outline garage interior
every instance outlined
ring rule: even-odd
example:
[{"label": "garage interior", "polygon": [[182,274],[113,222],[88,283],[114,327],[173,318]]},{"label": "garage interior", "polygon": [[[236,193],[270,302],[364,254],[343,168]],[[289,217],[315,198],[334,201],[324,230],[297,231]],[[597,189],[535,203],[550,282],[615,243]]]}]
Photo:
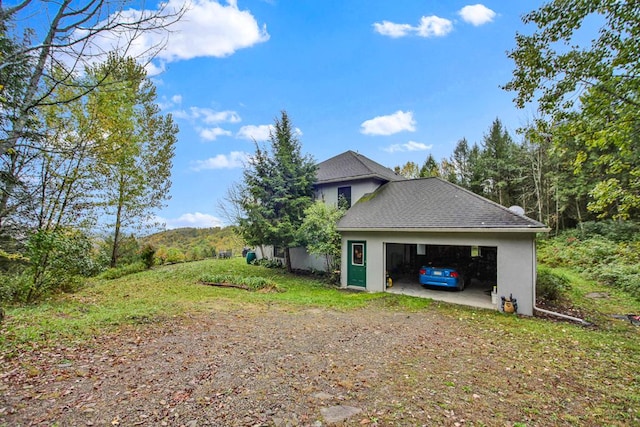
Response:
[{"label": "garage interior", "polygon": [[[493,288],[497,283],[497,247],[478,246],[417,244],[386,243],[386,270],[393,281],[393,286],[386,288],[387,292],[403,294],[476,307],[493,309],[497,307],[492,303],[491,294]],[[454,268],[463,276],[465,284],[464,290],[460,291],[438,288],[427,288],[420,284],[418,278],[420,267],[428,266]]]}]

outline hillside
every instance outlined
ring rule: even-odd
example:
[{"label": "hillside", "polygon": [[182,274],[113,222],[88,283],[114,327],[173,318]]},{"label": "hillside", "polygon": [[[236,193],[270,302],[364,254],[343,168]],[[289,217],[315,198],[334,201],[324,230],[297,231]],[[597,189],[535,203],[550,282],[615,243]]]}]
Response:
[{"label": "hillside", "polygon": [[200,252],[204,254],[208,257],[223,251],[232,250],[234,255],[241,253],[244,244],[241,238],[235,231],[234,227],[194,228],[190,227],[173,229],[160,232],[150,235],[140,239],[141,244],[151,244],[156,250],[174,248],[185,254],[192,252]]}]

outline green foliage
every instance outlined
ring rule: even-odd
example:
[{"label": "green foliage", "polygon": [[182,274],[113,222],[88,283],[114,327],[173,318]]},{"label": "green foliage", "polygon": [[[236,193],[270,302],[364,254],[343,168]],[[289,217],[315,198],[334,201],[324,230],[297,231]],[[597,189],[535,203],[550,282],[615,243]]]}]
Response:
[{"label": "green foliage", "polygon": [[154,264],[154,258],[156,250],[153,246],[149,244],[145,244],[142,248],[140,252],[140,256],[146,268],[151,268]]},{"label": "green foliage", "polygon": [[418,164],[411,161],[409,161],[402,166],[403,167],[397,166],[394,167],[394,171],[399,174],[408,179],[414,179],[419,177],[420,170]]},{"label": "green foliage", "polygon": [[201,277],[200,281],[207,283],[224,284],[237,285],[253,291],[278,291],[278,284],[271,279],[257,276],[241,276],[230,274],[208,274]]},{"label": "green foliage", "polygon": [[99,275],[99,278],[107,280],[111,280],[116,279],[133,274],[149,270],[145,262],[135,262],[118,267],[114,268],[109,268]]},{"label": "green foliage", "polygon": [[92,81],[101,82],[99,87],[90,93],[86,105],[86,113],[92,125],[90,136],[95,142],[95,188],[100,189],[98,193],[106,223],[112,231],[113,243],[110,267],[115,267],[119,261],[121,236],[124,229],[141,229],[153,216],[153,210],[161,207],[169,195],[171,170],[178,130],[170,115],[162,115],[156,102],[156,91],[144,68],[131,58],[122,58],[111,54],[106,62],[90,68],[87,74]]},{"label": "green foliage", "polygon": [[102,268],[92,257],[92,242],[83,234],[75,230],[58,230],[54,231],[40,230],[32,235],[28,241],[26,254],[30,261],[27,271],[31,278],[31,285],[24,302],[31,302],[52,292],[61,291],[74,291],[82,281],[81,277],[87,277],[95,274]]},{"label": "green foliage", "polygon": [[485,136],[476,167],[482,170],[482,181],[471,184],[482,187],[484,196],[505,206],[510,206],[517,203],[522,193],[521,183],[523,179],[525,167],[523,163],[522,147],[514,142],[509,133],[503,126],[500,120],[496,119],[492,124],[489,131]]},{"label": "green foliage", "polygon": [[599,236],[617,243],[633,241],[640,239],[640,223],[632,221],[625,221],[604,220],[600,221],[591,221],[582,223],[579,227],[574,230],[575,235],[581,235],[588,238],[592,237]]},{"label": "green foliage", "polygon": [[419,177],[423,178],[426,177],[440,177],[440,169],[438,163],[435,159],[431,153],[428,157],[425,161],[420,169],[419,173]]},{"label": "green foliage", "polygon": [[346,211],[335,206],[330,206],[319,200],[314,203],[305,210],[305,218],[300,229],[300,240],[306,243],[307,250],[312,254],[324,256],[326,261],[326,269],[328,273],[339,268],[341,252],[341,236],[337,229],[337,223]]},{"label": "green foliage", "polygon": [[177,248],[167,248],[165,263],[173,264],[174,263],[181,263],[186,261],[186,259],[185,255],[182,251]]},{"label": "green foliage", "polygon": [[265,268],[274,269],[282,269],[283,265],[280,259],[276,258],[270,259],[265,258],[261,258],[254,261],[253,264],[258,265]]},{"label": "green foliage", "polygon": [[[282,111],[281,118],[275,120],[274,130],[270,135],[270,149],[262,148],[256,144],[256,152],[252,157],[248,168],[245,168],[243,176],[244,183],[240,192],[242,196],[237,198],[238,207],[242,214],[239,220],[239,231],[247,243],[254,246],[265,244],[282,247],[288,252],[288,248],[293,247],[297,244],[298,230],[302,223],[305,209],[312,203],[313,187],[316,177],[316,165],[312,158],[301,153],[301,144],[297,137],[297,132],[290,121],[286,112]],[[287,270],[291,270],[290,259],[286,255]]]},{"label": "green foliage", "polygon": [[18,273],[4,273],[0,274],[0,304],[6,304],[21,303],[26,301],[30,290],[32,286],[33,278],[25,271]]},{"label": "green foliage", "polygon": [[[538,26],[532,35],[516,34],[517,48],[508,54],[516,63],[512,79],[504,88],[516,92],[515,103],[521,109],[529,102],[536,101],[539,111],[549,118],[552,139],[557,150],[562,151],[569,146],[575,147],[567,155],[572,157],[571,168],[589,183],[589,210],[602,218],[627,219],[640,216],[640,139],[638,131],[640,127],[640,67],[640,4],[636,1],[600,0],[553,0],[525,16],[522,21]],[[600,28],[588,35],[584,21],[599,24]],[[571,188],[571,183],[563,183],[562,187]]]},{"label": "green foliage", "polygon": [[635,230],[634,226],[613,222],[586,224],[584,234],[577,230],[568,231],[554,238],[540,241],[538,255],[540,262],[551,267],[567,267],[578,270],[604,284],[617,287],[626,291],[637,298],[640,298],[640,240],[638,232],[629,235],[627,230]]},{"label": "green foliage", "polygon": [[549,269],[540,267],[537,272],[536,289],[536,298],[551,301],[556,301],[561,299],[571,289],[569,280],[564,276],[554,272]]},{"label": "green foliage", "polygon": [[156,256],[161,264],[166,262],[166,251],[170,248],[175,248],[180,250],[184,254],[186,261],[192,261],[215,257],[219,251],[226,250],[230,250],[234,253],[240,253],[245,244],[234,226],[227,227],[197,228],[180,228],[162,231],[139,239],[142,244],[150,244],[158,250]]},{"label": "green foliage", "polygon": [[621,289],[640,300],[640,265],[627,265],[616,263],[606,265],[602,265],[597,274],[598,279],[604,283],[611,286],[615,286]]},{"label": "green foliage", "polygon": [[[119,264],[124,265],[136,262],[140,260],[140,243],[134,234],[124,235],[121,234],[119,238],[119,242],[117,246],[117,258]],[[114,246],[113,240],[113,236],[109,234],[101,243],[101,253],[108,261],[111,257]]]}]

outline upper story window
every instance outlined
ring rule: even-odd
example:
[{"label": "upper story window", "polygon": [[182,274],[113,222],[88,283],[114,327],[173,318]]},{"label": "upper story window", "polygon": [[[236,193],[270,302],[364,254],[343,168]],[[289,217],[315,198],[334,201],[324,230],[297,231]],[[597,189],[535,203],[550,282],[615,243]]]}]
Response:
[{"label": "upper story window", "polygon": [[347,209],[351,207],[351,188],[350,186],[346,186],[344,187],[338,187],[338,205]]}]

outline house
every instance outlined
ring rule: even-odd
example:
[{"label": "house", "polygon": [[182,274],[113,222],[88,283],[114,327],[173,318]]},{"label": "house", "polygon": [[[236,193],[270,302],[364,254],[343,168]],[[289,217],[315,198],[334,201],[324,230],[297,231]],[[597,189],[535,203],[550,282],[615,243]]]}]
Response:
[{"label": "house", "polygon": [[[498,296],[517,298],[519,314],[533,315],[536,271],[536,256],[535,241],[537,233],[550,231],[545,225],[440,178],[428,178],[408,180],[391,170],[354,151],[347,151],[318,164],[316,182],[314,186],[315,198],[330,204],[337,204],[342,199],[349,209],[337,226],[342,236],[341,286],[375,292],[385,292],[387,271],[396,279],[413,283],[419,287],[417,277],[419,268],[435,258],[459,262],[466,261],[475,263],[475,285],[487,287],[486,300],[491,301],[490,292],[495,288]],[[322,258],[308,254],[305,248],[294,248],[290,250],[292,268],[324,270],[324,262]],[[269,257],[277,256],[277,252],[258,254]]]},{"label": "house", "polygon": [[536,273],[536,233],[550,231],[545,225],[440,178],[425,178],[421,179],[389,181],[353,204],[337,226],[342,236],[341,283],[344,287],[364,289],[371,292],[382,292],[386,290],[386,273],[417,281],[417,270],[434,257],[452,262],[473,261],[481,263],[482,268],[476,269],[478,283],[488,287],[489,292],[495,287],[498,297],[517,298],[519,314],[533,315]]},{"label": "house", "polygon": [[[405,178],[391,170],[354,151],[347,151],[318,164],[316,173],[317,179],[314,185],[314,196],[316,200],[321,200],[328,204],[337,205],[341,197],[349,208],[364,195],[373,192],[386,182],[403,180]],[[325,258],[309,254],[304,247],[290,248],[291,265],[293,269],[322,271],[326,269]],[[274,258],[281,259],[284,263],[284,252],[275,248],[267,246],[262,248],[257,248],[258,258]]]},{"label": "house", "polygon": [[317,164],[317,179],[314,187],[316,200],[322,200],[326,203],[336,205],[340,197],[344,198],[348,208],[366,194],[373,192],[382,185],[388,182],[404,180],[405,178],[391,170],[354,151],[348,151]]}]

